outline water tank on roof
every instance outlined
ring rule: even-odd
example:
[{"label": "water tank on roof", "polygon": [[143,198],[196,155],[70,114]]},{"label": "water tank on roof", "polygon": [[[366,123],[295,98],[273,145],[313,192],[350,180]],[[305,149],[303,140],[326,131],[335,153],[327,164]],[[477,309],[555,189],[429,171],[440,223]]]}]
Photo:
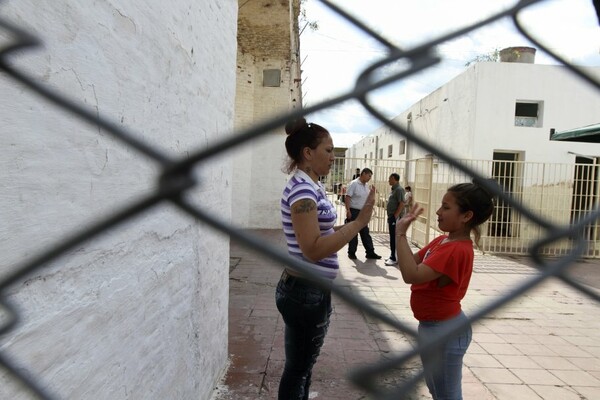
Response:
[{"label": "water tank on roof", "polygon": [[531,47],[508,47],[500,51],[500,62],[526,63],[534,64],[536,49]]}]

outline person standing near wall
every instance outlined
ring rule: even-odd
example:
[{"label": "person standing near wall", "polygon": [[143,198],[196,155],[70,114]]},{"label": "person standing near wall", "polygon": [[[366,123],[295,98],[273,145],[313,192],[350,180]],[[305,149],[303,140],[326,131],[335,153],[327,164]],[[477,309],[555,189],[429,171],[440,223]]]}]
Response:
[{"label": "person standing near wall", "polygon": [[[314,123],[307,124],[304,118],[287,123],[285,128],[287,135],[285,146],[290,160],[286,172],[293,173],[284,190],[281,201],[282,223],[289,254],[299,260],[310,263],[311,269],[317,275],[332,282],[337,275],[339,267],[337,252],[369,222],[373,212],[375,197],[375,188],[370,188],[363,208],[353,221],[341,226],[333,226],[337,219],[336,209],[329,199],[318,177],[328,175],[335,158],[332,138],[326,129]],[[285,364],[279,387],[278,400],[308,400],[313,367],[322,347],[328,328],[332,311],[330,290],[317,285],[310,279],[291,268],[285,268],[276,288],[276,305],[285,323]]]},{"label": "person standing near wall", "polygon": [[404,206],[405,192],[400,186],[399,182],[400,176],[396,173],[392,173],[389,178],[388,182],[391,186],[391,190],[387,205],[387,212],[390,243],[390,257],[385,262],[385,266],[392,266],[397,264],[396,256],[395,235],[396,222],[399,217],[404,214]]},{"label": "person standing near wall", "polygon": [[413,205],[413,195],[412,191],[411,186],[406,186],[404,187],[405,193],[405,197],[404,201],[405,205],[405,213],[407,213],[412,209]]},{"label": "person standing near wall", "polygon": [[443,197],[441,206],[437,211],[439,229],[447,234],[438,237],[413,255],[407,240],[406,233],[411,223],[423,212],[423,208],[417,204],[396,223],[397,260],[404,282],[411,284],[411,308],[415,317],[419,321],[418,330],[418,339],[421,344],[430,342],[442,333],[459,326],[464,327],[457,333],[449,337],[437,347],[429,348],[421,353],[426,383],[433,399],[444,399],[457,400],[462,399],[462,370],[463,358],[471,341],[472,335],[471,325],[461,308],[461,300],[465,296],[472,275],[474,255],[471,233],[473,233],[477,245],[480,237],[479,226],[491,217],[494,207],[492,195],[480,185],[471,183],[463,183],[451,186]]},{"label": "person standing near wall", "polygon": [[[372,176],[372,171],[368,168],[364,168],[360,173],[357,179],[353,180],[350,184],[346,192],[345,199],[346,211],[347,215],[346,222],[354,221],[357,217],[365,204],[370,193],[373,189],[369,187],[368,182]],[[366,225],[359,231],[362,244],[365,248],[367,259],[381,259],[381,257],[375,253],[372,239],[370,235],[368,225]],[[358,235],[355,235],[349,243],[348,250],[348,257],[353,260],[357,259],[356,252],[358,245]]]}]

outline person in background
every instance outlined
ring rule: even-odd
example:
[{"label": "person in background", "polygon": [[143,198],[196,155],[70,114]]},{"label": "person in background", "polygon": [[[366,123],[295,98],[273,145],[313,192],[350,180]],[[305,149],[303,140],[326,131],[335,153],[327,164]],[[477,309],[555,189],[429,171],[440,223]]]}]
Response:
[{"label": "person in background", "polygon": [[[351,182],[347,189],[345,197],[346,213],[347,213],[346,220],[348,222],[355,220],[366,203],[368,197],[372,189],[368,183],[372,176],[372,171],[368,168],[364,168],[360,173],[359,177]],[[367,259],[381,259],[381,257],[375,253],[372,239],[370,235],[368,225],[365,225],[359,232],[362,244],[365,248]],[[349,243],[348,250],[348,257],[353,260],[357,259],[356,252],[358,245],[358,235],[355,235]]]},{"label": "person in background", "polygon": [[479,226],[491,217],[494,207],[492,195],[482,186],[472,183],[463,183],[451,186],[443,197],[441,207],[436,211],[439,230],[447,233],[438,237],[413,255],[406,237],[406,233],[411,223],[424,211],[417,203],[396,224],[397,259],[404,282],[411,284],[410,304],[415,318],[419,321],[418,330],[419,343],[427,343],[449,328],[461,325],[465,327],[457,334],[447,338],[442,345],[421,353],[426,383],[434,400],[455,400],[462,399],[462,368],[463,358],[472,339],[472,330],[468,320],[461,308],[461,302],[468,288],[473,268],[474,253],[471,232],[477,245],[480,238]]},{"label": "person in background", "polygon": [[359,169],[361,168],[356,168],[355,174],[353,175],[352,180],[353,180],[357,179],[360,175],[361,170]]},{"label": "person in background", "polygon": [[[290,122],[285,127],[287,135],[285,146],[290,160],[286,171],[293,174],[282,193],[281,204],[282,223],[289,253],[292,257],[310,264],[311,271],[330,282],[336,278],[339,268],[337,251],[344,247],[369,221],[373,212],[375,197],[375,189],[371,188],[361,211],[352,222],[341,226],[333,226],[337,219],[335,207],[328,198],[319,177],[328,175],[335,158],[333,142],[329,132],[323,127],[301,118]],[[285,324],[285,364],[280,383],[278,395],[279,400],[308,400],[313,366],[317,360],[327,332],[332,311],[330,288],[319,285],[289,266],[283,272],[276,288],[276,304]]]},{"label": "person in background", "polygon": [[389,232],[390,244],[390,257],[385,262],[385,266],[392,266],[397,264],[396,258],[395,241],[395,232],[396,222],[399,217],[404,214],[404,206],[405,192],[400,186],[399,182],[400,176],[396,173],[392,173],[387,181],[391,185],[391,190],[387,204],[387,211]]},{"label": "person in background", "polygon": [[406,213],[410,211],[412,209],[413,205],[413,195],[412,191],[411,186],[405,186],[404,191],[405,189],[405,197],[404,201],[405,205],[405,211]]}]

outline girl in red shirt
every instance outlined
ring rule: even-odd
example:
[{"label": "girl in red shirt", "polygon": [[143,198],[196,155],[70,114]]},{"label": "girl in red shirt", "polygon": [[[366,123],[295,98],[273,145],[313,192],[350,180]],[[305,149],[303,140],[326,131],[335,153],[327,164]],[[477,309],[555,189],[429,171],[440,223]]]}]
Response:
[{"label": "girl in red shirt", "polygon": [[[423,212],[423,208],[417,204],[396,223],[396,240],[398,264],[404,281],[411,284],[411,308],[415,317],[419,322],[418,333],[420,343],[427,345],[421,355],[426,383],[434,400],[462,400],[462,360],[471,341],[472,330],[467,318],[461,309],[461,301],[467,291],[472,272],[474,255],[471,237],[472,232],[477,244],[480,237],[479,226],[491,216],[494,206],[492,196],[486,189],[474,183],[462,183],[450,187],[442,200],[441,207],[436,211],[439,230],[448,233],[440,236],[413,255],[406,239],[406,233],[411,223]],[[459,326],[463,327],[458,333],[446,336],[441,342],[436,339]]]}]

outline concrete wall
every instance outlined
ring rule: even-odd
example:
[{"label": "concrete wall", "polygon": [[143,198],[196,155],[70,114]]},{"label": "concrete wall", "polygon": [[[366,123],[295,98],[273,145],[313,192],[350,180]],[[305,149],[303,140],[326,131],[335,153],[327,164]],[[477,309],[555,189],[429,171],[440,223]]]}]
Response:
[{"label": "concrete wall", "polygon": [[[512,190],[514,195],[535,213],[558,223],[569,223],[572,214],[584,211],[573,209],[574,165],[578,156],[600,160],[600,144],[549,141],[550,129],[561,131],[597,123],[600,107],[600,92],[561,66],[518,63],[502,63],[486,62],[475,64],[456,77],[422,99],[394,118],[394,122],[457,159],[468,160],[484,160],[475,169],[484,175],[492,175],[494,153],[515,153],[519,162],[514,169]],[[346,154],[361,157],[377,154],[378,160],[365,161],[374,164],[396,160],[399,166],[405,165],[405,181],[415,187],[418,182],[415,163],[404,161],[432,157],[433,191],[437,193],[436,183],[440,183],[442,191],[454,181],[469,179],[446,165],[437,162],[435,152],[418,147],[415,143],[407,142],[406,155],[399,155],[394,149],[392,157],[387,157],[387,146],[391,144],[396,148],[401,137],[391,133],[389,128],[381,127],[348,150]],[[525,249],[529,241],[540,237],[540,229],[513,213],[510,220],[514,237],[506,239],[508,252],[519,246]],[[515,108],[517,103],[539,103],[538,122],[533,126],[519,126],[515,122]],[[594,185],[590,184],[585,196],[590,203],[599,197]],[[584,68],[595,77],[600,77],[600,67]],[[440,192],[430,198],[435,199],[441,197]],[[416,196],[424,188],[417,187]],[[379,156],[379,149],[383,149],[383,157]]]},{"label": "concrete wall", "polygon": [[[417,102],[393,119],[394,122],[416,133],[422,138],[460,159],[491,160],[495,151],[520,152],[520,161],[560,163],[575,163],[576,153],[600,158],[600,144],[590,143],[556,142],[549,140],[550,128],[560,131],[580,127],[598,122],[598,110],[600,106],[600,93],[562,66],[513,63],[484,62],[475,64],[455,78]],[[387,161],[387,145],[392,144],[394,148],[392,159],[401,161],[425,157],[431,153],[407,141],[406,155],[400,155],[396,151],[402,138],[385,127],[381,127],[347,150],[347,157],[361,157],[379,154],[379,149],[383,149],[383,159]],[[527,127],[515,126],[515,106],[517,101],[538,101],[543,104],[542,121],[538,127]],[[585,69],[596,76],[600,76],[600,67]],[[414,174],[407,179],[412,182]]]},{"label": "concrete wall", "polygon": [[[491,159],[494,150],[522,151],[525,155],[523,161],[565,163],[573,163],[576,159],[572,152],[600,157],[600,144],[555,142],[549,140],[550,129],[566,130],[599,122],[600,92],[572,74],[564,67],[559,66],[513,63],[479,63],[468,73],[476,76],[477,103],[475,129],[471,147],[471,157],[477,159]],[[522,127],[513,125],[516,101],[543,101],[542,121],[539,127]],[[587,69],[592,73],[600,77],[600,67]]]},{"label": "concrete wall", "polygon": [[[58,399],[207,399],[227,363],[228,239],[165,203],[78,247],[9,288],[7,298],[19,306],[22,319],[18,327],[2,337],[0,351],[13,357],[16,363]],[[12,62],[40,82],[110,120],[173,157],[182,157],[232,132],[234,110],[237,2],[218,0],[189,1],[132,0],[124,3],[56,0],[51,2],[27,1],[1,3],[2,16],[44,40],[44,48],[20,53]],[[80,229],[155,190],[160,170],[155,162],[111,137],[108,133],[49,104],[0,72],[0,211],[0,274],[4,276],[31,257],[52,246]],[[194,171],[201,184],[189,194],[203,208],[229,220],[231,206],[231,161],[226,157],[218,157]],[[0,369],[0,399],[31,398]]]},{"label": "concrete wall", "polygon": [[[299,0],[260,0],[248,2],[240,0],[238,32],[237,81],[235,123],[236,131],[240,131],[280,114],[301,106],[298,33],[298,24]],[[280,197],[288,176],[282,172],[286,160],[284,128],[280,127],[245,146],[233,152],[234,166],[234,176],[233,180],[234,194],[232,207],[233,223],[245,228],[264,228],[277,229],[281,227],[280,216]],[[263,71],[267,69],[277,69],[281,71],[280,87],[264,87],[263,82]]]}]

